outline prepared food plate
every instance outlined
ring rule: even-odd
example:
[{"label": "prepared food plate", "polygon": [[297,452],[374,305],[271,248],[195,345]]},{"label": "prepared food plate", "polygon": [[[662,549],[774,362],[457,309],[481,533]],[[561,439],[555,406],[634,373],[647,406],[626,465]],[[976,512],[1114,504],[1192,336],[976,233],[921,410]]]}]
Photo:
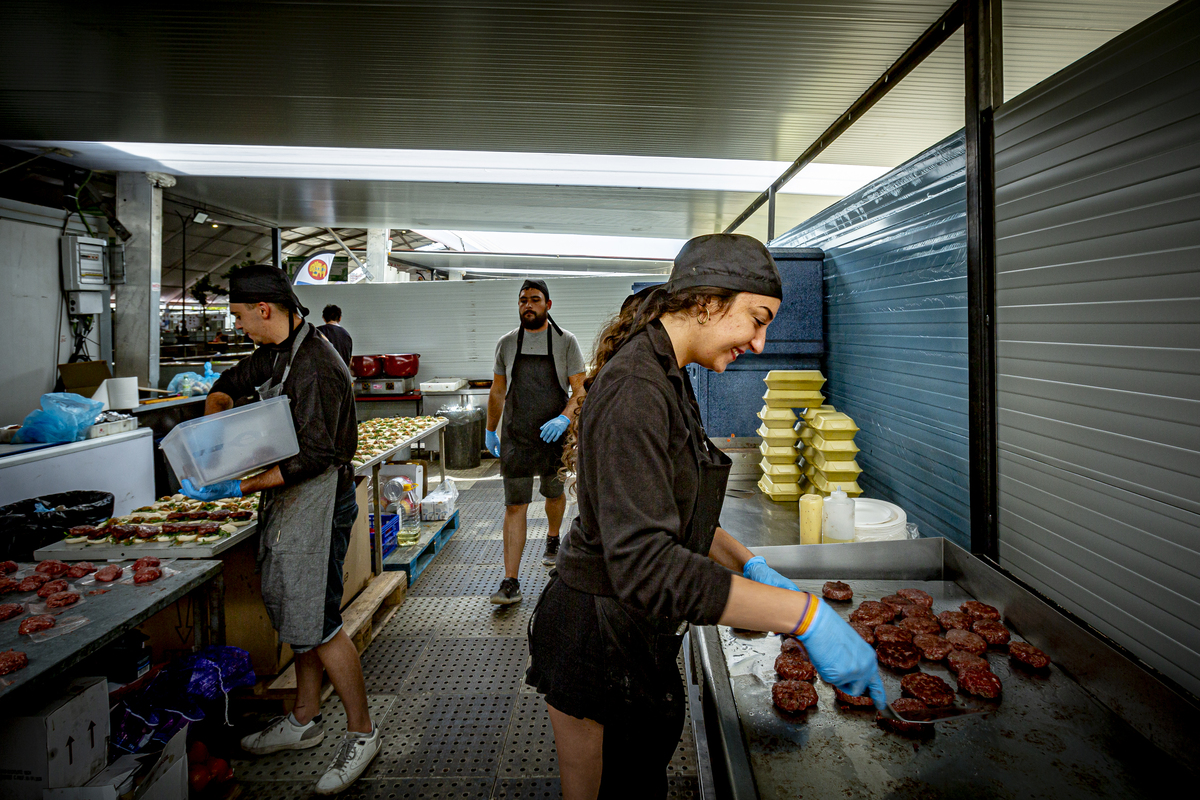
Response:
[{"label": "prepared food plate", "polygon": [[233,535],[257,519],[258,497],[257,493],[247,497],[205,501],[196,500],[180,494],[162,498],[149,505],[136,509],[129,514],[111,518],[96,526],[82,525],[65,530],[63,541],[68,544],[95,545],[135,545],[148,543],[169,544],[210,544]]},{"label": "prepared food plate", "polygon": [[368,461],[394,448],[401,442],[408,440],[441,422],[444,418],[436,416],[421,416],[417,417],[392,417],[371,419],[358,424],[358,444],[356,453],[351,462],[354,467],[360,467]]}]

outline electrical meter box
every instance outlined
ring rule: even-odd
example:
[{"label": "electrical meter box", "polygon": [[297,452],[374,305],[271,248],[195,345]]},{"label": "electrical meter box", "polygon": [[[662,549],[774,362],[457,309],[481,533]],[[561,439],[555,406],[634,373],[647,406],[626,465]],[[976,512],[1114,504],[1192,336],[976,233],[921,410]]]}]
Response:
[{"label": "electrical meter box", "polygon": [[62,237],[61,242],[63,289],[68,292],[90,290],[95,290],[108,284],[106,267],[107,263],[105,249],[107,244],[106,240],[82,236],[71,235]]}]

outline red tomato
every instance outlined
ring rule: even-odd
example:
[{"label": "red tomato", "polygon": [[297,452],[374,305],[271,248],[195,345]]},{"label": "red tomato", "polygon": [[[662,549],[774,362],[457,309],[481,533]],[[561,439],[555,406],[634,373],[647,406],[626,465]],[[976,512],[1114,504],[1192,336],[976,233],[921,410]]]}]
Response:
[{"label": "red tomato", "polygon": [[190,767],[188,777],[190,786],[192,790],[198,792],[203,791],[210,781],[211,776],[207,768],[200,764],[198,764]]},{"label": "red tomato", "polygon": [[208,750],[205,744],[198,740],[192,743],[188,751],[188,757],[189,765],[193,766],[201,764],[208,760],[209,756]]},{"label": "red tomato", "polygon": [[223,759],[214,757],[209,759],[205,765],[214,781],[219,782],[223,782],[228,779],[224,777],[226,771],[231,771],[228,762]]}]

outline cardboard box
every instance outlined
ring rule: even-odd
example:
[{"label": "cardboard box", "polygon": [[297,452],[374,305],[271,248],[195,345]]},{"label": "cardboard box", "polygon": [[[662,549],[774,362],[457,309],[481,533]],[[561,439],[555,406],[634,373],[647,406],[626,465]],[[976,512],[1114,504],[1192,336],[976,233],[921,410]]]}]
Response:
[{"label": "cardboard box", "polygon": [[27,715],[10,717],[4,721],[0,735],[0,796],[12,800],[42,800],[44,789],[83,786],[106,766],[110,731],[107,682],[102,676],[75,679],[64,693]]},{"label": "cardboard box", "polygon": [[356,502],[358,506],[358,515],[352,528],[349,546],[343,566],[344,589],[341,604],[343,610],[370,581],[372,576],[368,515],[369,487],[370,481],[363,478],[358,484],[356,490]]},{"label": "cardboard box", "polygon": [[104,381],[113,377],[107,361],[91,361],[59,364],[58,368],[66,392],[74,393],[90,398]]},{"label": "cardboard box", "polygon": [[[188,729],[187,725],[172,737],[147,772],[146,765],[150,756],[127,755],[120,758],[85,786],[46,790],[42,800],[116,800],[120,797],[131,797],[135,800],[188,800],[186,744]],[[146,773],[139,783],[137,776]]]}]

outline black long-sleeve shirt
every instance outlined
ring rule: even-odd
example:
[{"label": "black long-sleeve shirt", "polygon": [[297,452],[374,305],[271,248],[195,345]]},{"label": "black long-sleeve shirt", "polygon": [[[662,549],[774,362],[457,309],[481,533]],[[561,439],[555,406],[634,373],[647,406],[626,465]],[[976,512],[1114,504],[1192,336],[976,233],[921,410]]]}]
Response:
[{"label": "black long-sleeve shirt", "polygon": [[[320,474],[330,467],[339,467],[338,494],[343,494],[353,483],[353,471],[349,464],[357,449],[357,424],[351,378],[347,367],[331,344],[317,335],[314,328],[298,349],[283,389],[288,398],[300,448],[298,454],[278,463],[286,485],[290,485]],[[281,346],[259,346],[252,354],[223,372],[211,390],[224,393],[236,399],[254,395],[258,387],[272,377],[276,385],[282,378],[292,344],[291,340]]]},{"label": "black long-sleeve shirt", "polygon": [[600,371],[581,409],[577,480],[579,511],[562,546],[557,564],[559,574],[569,587],[594,594],[614,596],[656,618],[714,624],[726,606],[733,574],[703,554],[691,552],[681,544],[698,495],[699,467],[687,437],[704,433],[685,373],[678,367],[669,336],[657,320],[627,342]]},{"label": "black long-sleeve shirt", "polygon": [[351,336],[341,325],[331,324],[324,324],[316,328],[330,342],[346,364],[350,367],[353,351],[353,341]]}]

